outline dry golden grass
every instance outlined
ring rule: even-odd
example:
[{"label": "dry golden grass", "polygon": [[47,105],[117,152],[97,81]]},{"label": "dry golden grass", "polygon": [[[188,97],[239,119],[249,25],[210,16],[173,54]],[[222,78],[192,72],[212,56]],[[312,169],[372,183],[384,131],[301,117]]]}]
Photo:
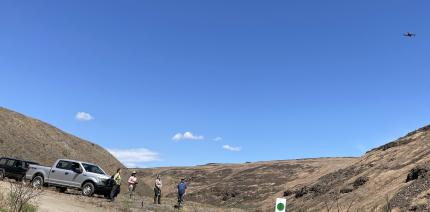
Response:
[{"label": "dry golden grass", "polygon": [[62,158],[74,159],[94,163],[100,165],[109,174],[113,174],[117,168],[125,168],[119,161],[103,148],[98,145],[82,139],[67,133],[46,123],[9,110],[4,108],[0,107],[0,157],[11,157],[34,161],[47,166],[51,166],[57,159]]}]

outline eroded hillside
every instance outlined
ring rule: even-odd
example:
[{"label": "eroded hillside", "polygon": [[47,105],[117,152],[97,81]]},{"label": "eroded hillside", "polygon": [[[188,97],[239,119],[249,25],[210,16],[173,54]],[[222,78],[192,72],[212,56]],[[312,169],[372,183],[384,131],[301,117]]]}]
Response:
[{"label": "eroded hillside", "polygon": [[302,209],[311,210],[322,210],[327,208],[327,205],[333,205],[333,209],[337,210],[337,203],[345,209],[351,206],[352,211],[361,210],[368,211],[375,210],[380,211],[388,207],[396,211],[430,211],[430,174],[429,170],[430,154],[430,127],[427,126],[410,133],[403,137],[397,140],[372,150],[368,152],[351,165],[328,174],[309,184],[305,184],[299,185],[286,191],[286,196],[290,204],[289,207],[294,210]]},{"label": "eroded hillside", "polygon": [[[186,178],[189,182],[189,191],[187,197],[188,200],[223,207],[237,207],[247,209],[250,211],[265,210],[272,207],[275,198],[281,196],[286,189],[312,182],[324,175],[347,166],[357,160],[356,158],[320,158],[318,159],[310,159],[251,163],[241,164],[210,164],[202,166],[188,167],[142,169],[138,170],[138,175],[143,178],[146,187],[152,186],[156,175],[161,174],[164,184],[163,194],[168,197],[175,197],[176,193],[175,186],[180,178]],[[149,191],[146,195],[152,195]]]},{"label": "eroded hillside", "polygon": [[120,167],[124,167],[119,161],[103,148],[96,144],[81,139],[43,122],[12,111],[0,107],[0,156],[4,156],[15,157],[38,162],[44,165],[51,166],[57,159],[62,158],[81,160],[99,164],[103,169],[109,173],[113,173],[116,168]]}]

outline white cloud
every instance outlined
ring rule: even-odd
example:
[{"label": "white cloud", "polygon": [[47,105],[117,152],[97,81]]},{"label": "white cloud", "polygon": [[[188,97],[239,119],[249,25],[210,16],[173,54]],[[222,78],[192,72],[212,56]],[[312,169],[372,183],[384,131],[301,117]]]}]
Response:
[{"label": "white cloud", "polygon": [[134,148],[130,149],[108,149],[109,152],[125,165],[130,168],[130,167],[134,168],[140,166],[138,167],[142,167],[141,163],[156,161],[160,161],[160,158],[158,153],[144,148]]},{"label": "white cloud", "polygon": [[214,141],[220,141],[224,139],[221,137],[217,137],[212,140]]},{"label": "white cloud", "polygon": [[183,137],[184,136],[180,133],[175,134],[172,138],[172,140],[177,141],[181,140]]},{"label": "white cloud", "polygon": [[240,147],[235,147],[228,145],[223,145],[222,148],[229,151],[235,151],[236,152],[241,151],[242,148]]},{"label": "white cloud", "polygon": [[175,134],[172,138],[172,140],[176,141],[185,140],[203,140],[204,138],[204,136],[200,135],[194,135],[194,134],[190,132],[187,132],[183,133],[179,133]]},{"label": "white cloud", "polygon": [[76,119],[80,121],[89,121],[94,119],[94,118],[91,114],[84,112],[77,112],[75,116]]}]

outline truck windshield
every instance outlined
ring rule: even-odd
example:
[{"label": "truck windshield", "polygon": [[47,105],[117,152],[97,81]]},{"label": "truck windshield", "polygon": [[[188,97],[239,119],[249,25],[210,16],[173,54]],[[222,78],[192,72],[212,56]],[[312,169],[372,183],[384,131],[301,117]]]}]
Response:
[{"label": "truck windshield", "polygon": [[86,171],[89,172],[99,174],[105,174],[98,166],[89,164],[82,163],[83,166]]}]

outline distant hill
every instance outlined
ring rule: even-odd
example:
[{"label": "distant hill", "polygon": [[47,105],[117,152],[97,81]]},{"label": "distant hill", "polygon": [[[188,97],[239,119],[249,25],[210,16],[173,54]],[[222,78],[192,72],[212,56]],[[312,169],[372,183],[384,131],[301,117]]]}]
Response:
[{"label": "distant hill", "polygon": [[43,122],[10,110],[0,107],[0,156],[4,156],[15,157],[38,162],[44,165],[51,166],[58,158],[64,158],[80,160],[98,164],[110,175],[119,167],[126,168],[119,161],[103,148],[96,144],[81,139]]},{"label": "distant hill", "polygon": [[267,211],[273,209],[273,203],[276,197],[286,197],[289,211],[327,211],[327,207],[332,211],[346,211],[349,206],[351,211],[387,211],[391,209],[395,211],[430,211],[430,126],[426,126],[410,133],[394,141],[373,149],[361,157],[357,158],[326,158],[238,164],[210,164],[194,167],[181,167],[142,169],[138,170],[139,175],[143,177],[146,186],[152,186],[155,175],[159,173],[163,178],[166,186],[163,191],[166,196],[175,197],[175,185],[181,177],[189,178],[190,188],[188,199],[199,202],[224,207],[238,207],[253,211]]},{"label": "distant hill", "polygon": [[[336,170],[344,168],[357,161],[357,158],[319,158],[315,159],[309,159],[278,161],[273,161],[239,164],[209,164],[201,166],[191,167],[174,167],[143,169],[137,169],[138,175],[144,181],[145,187],[153,187],[155,176],[160,173],[164,184],[163,195],[167,197],[176,197],[176,185],[181,178],[186,178],[189,183],[189,188],[187,199],[196,202],[227,208],[233,207],[245,209],[247,211],[266,211],[273,206],[276,197],[282,197],[285,190],[316,181],[321,177]],[[150,189],[145,189],[147,196],[153,195]]]}]

